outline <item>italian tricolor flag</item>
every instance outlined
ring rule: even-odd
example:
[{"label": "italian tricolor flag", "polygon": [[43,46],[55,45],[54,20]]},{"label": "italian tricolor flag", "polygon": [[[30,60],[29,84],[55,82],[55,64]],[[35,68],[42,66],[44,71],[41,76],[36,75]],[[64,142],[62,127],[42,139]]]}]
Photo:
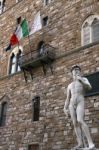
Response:
[{"label": "italian tricolor flag", "polygon": [[24,20],[21,22],[22,23],[18,25],[15,32],[14,33],[11,37],[10,39],[10,43],[11,45],[15,45],[19,43],[19,42],[22,38],[27,36],[28,35],[29,35],[28,27],[28,23],[27,23],[26,19],[22,19]]}]

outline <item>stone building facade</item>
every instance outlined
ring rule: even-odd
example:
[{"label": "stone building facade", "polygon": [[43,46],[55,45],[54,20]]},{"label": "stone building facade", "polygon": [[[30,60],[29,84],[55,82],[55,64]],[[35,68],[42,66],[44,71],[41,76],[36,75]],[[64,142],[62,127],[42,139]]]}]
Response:
[{"label": "stone building facade", "polygon": [[[91,16],[98,20],[99,13],[99,0],[51,0],[47,1],[39,0],[22,0],[18,1],[14,0],[5,0],[5,10],[0,16],[0,74],[0,111],[1,109],[0,117],[2,118],[3,113],[4,124],[0,125],[0,150],[70,150],[76,143],[75,136],[72,123],[70,117],[66,117],[64,114],[63,109],[66,97],[66,87],[72,81],[70,70],[72,65],[77,64],[81,66],[84,75],[87,75],[95,73],[99,71],[99,40],[91,40],[87,43],[88,38],[84,37],[84,33],[82,36],[83,29],[83,25],[86,20]],[[30,40],[26,37],[20,41],[20,46],[22,46],[22,53],[30,52],[29,43],[30,42],[32,52],[36,50],[40,41],[44,41],[45,43],[50,45],[54,48],[55,52],[55,60],[52,64],[53,68],[53,75],[50,69],[51,68],[47,67],[46,75],[43,74],[42,66],[33,69],[33,81],[29,73],[27,73],[27,82],[25,82],[24,75],[23,71],[14,72],[13,74],[9,73],[11,55],[13,51],[17,51],[18,46],[13,46],[12,49],[6,52],[5,49],[9,43],[10,38],[16,26],[16,19],[21,16],[21,17],[26,18],[28,22],[32,22],[35,16],[38,11],[40,11],[42,22],[46,16],[48,20],[47,25],[43,25],[42,29],[36,32],[30,36]],[[96,147],[99,147],[99,95],[94,94],[87,97],[86,96],[85,119],[90,129],[91,134]],[[33,121],[33,97],[38,96],[40,100],[40,104],[39,117],[38,121]],[[85,38],[86,38],[85,43],[81,41]],[[6,106],[4,110],[2,110],[2,106]],[[96,27],[98,29],[98,21],[97,22]]]}]

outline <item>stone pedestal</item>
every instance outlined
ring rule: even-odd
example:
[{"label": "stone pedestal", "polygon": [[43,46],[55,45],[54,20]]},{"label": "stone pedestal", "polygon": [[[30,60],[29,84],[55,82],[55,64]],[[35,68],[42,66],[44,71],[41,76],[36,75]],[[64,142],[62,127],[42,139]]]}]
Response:
[{"label": "stone pedestal", "polygon": [[99,150],[99,148],[73,148],[70,150]]}]

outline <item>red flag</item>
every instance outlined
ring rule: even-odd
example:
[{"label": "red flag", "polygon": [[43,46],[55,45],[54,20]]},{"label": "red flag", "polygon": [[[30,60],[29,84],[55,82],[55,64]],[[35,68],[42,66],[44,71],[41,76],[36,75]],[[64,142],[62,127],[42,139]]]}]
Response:
[{"label": "red flag", "polygon": [[13,34],[10,39],[10,43],[12,46],[18,44],[19,43],[18,39],[15,34]]}]

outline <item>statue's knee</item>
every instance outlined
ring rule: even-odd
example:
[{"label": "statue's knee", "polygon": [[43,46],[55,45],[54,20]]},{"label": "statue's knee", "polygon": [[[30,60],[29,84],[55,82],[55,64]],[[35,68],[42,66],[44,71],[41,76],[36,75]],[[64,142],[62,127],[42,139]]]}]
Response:
[{"label": "statue's knee", "polygon": [[83,120],[78,120],[78,124],[80,127],[83,123]]}]

